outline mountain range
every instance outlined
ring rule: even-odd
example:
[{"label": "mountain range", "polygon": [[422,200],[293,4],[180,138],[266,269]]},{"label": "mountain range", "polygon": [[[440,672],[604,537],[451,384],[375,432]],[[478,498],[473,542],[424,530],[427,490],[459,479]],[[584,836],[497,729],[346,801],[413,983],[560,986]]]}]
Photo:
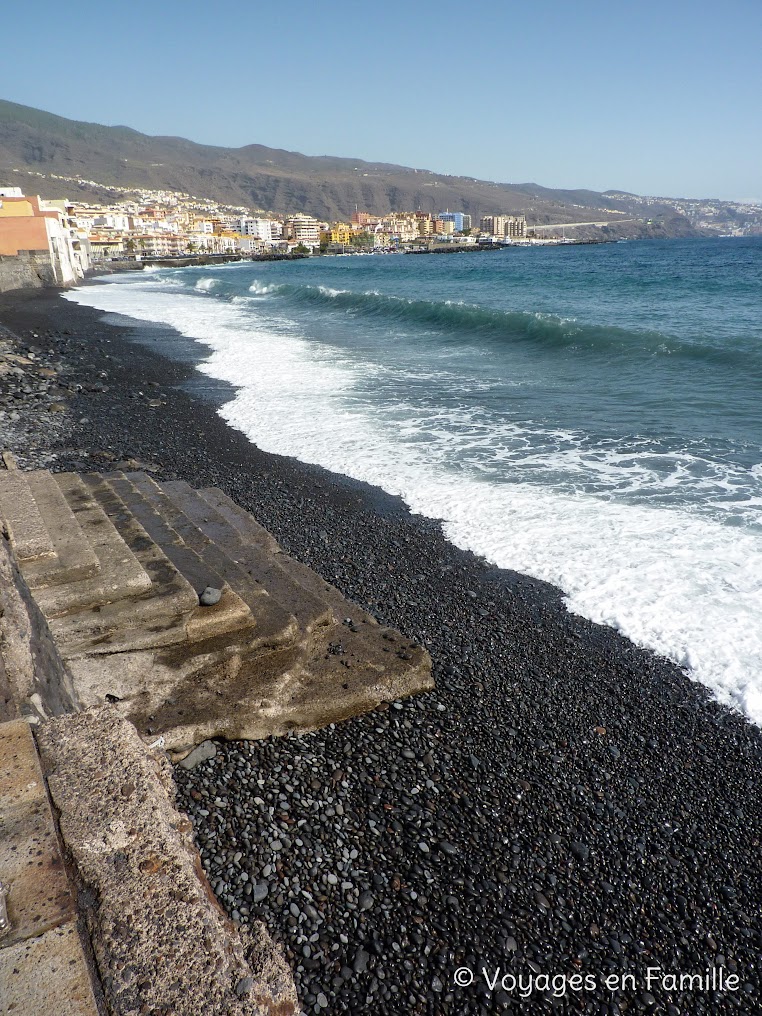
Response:
[{"label": "mountain range", "polygon": [[[525,214],[530,224],[609,221],[609,231],[624,236],[689,236],[701,233],[668,201],[650,201],[644,214],[642,199],[621,192],[601,193],[589,190],[556,190],[533,184],[497,183],[395,165],[327,156],[309,156],[256,144],[233,149],[206,145],[177,137],[149,136],[125,126],[107,126],[76,121],[0,99],[0,184],[21,186],[26,192],[84,200],[113,200],[109,187],[180,191],[231,205],[241,205],[278,214],[300,211],[328,220],[347,219],[356,208],[379,214],[403,210],[440,211],[450,209],[469,213],[476,224],[484,214]],[[69,178],[64,185],[55,176]]]}]

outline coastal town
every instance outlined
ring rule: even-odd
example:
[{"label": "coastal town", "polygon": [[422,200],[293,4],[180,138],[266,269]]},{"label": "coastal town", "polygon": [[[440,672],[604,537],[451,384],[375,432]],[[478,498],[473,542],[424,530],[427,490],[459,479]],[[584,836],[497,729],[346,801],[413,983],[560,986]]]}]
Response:
[{"label": "coastal town", "polygon": [[48,251],[53,282],[64,286],[73,282],[95,264],[112,261],[201,256],[240,257],[423,251],[435,246],[471,247],[517,243],[548,242],[547,238],[535,239],[524,215],[500,214],[485,216],[476,223],[463,211],[444,210],[436,214],[419,210],[379,215],[357,209],[347,221],[324,222],[302,211],[283,216],[239,206],[225,205],[183,193],[150,190],[126,193],[108,204],[81,203],[64,198],[53,200],[25,194],[19,187],[0,187],[0,258],[29,256],[30,252]]},{"label": "coastal town", "polygon": [[[620,226],[633,221],[612,208],[610,222],[528,223],[526,214],[497,212],[476,219],[462,210],[405,210],[379,214],[358,208],[345,220],[326,221],[299,210],[284,215],[243,205],[231,205],[182,192],[120,187],[74,177],[37,174],[49,192],[52,180],[63,191],[96,190],[108,196],[102,201],[42,198],[0,179],[0,291],[38,279],[46,284],[69,285],[82,278],[89,269],[112,262],[142,263],[181,258],[257,259],[323,255],[447,252],[493,249],[508,245],[550,245],[562,243],[616,241]],[[717,209],[704,202],[674,203],[674,208],[706,232],[718,235],[747,235],[762,218],[762,208],[739,205],[737,229],[717,220]],[[573,227],[604,227],[596,240],[581,240]],[[642,198],[644,209],[650,202],[667,200]]]}]

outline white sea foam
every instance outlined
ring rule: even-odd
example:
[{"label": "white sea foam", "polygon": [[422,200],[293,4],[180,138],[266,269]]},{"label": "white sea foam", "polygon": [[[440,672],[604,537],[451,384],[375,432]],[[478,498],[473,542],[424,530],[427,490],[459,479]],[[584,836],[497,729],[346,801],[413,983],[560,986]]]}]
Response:
[{"label": "white sea foam", "polygon": [[203,278],[196,281],[194,288],[199,291],[208,292],[217,287],[219,280],[212,278]]},{"label": "white sea foam", "polygon": [[249,291],[258,295],[266,295],[275,291],[278,287],[275,285],[262,283],[258,280],[254,280],[249,287]]},{"label": "white sea foam", "polygon": [[[249,308],[163,290],[146,285],[105,285],[68,293],[67,298],[106,310],[169,324],[209,346],[210,356],[200,369],[239,388],[236,395],[220,413],[262,448],[343,472],[403,496],[413,511],[444,519],[447,537],[501,565],[551,582],[564,589],[570,609],[600,623],[614,626],[634,641],[685,666],[720,698],[762,725],[762,537],[752,529],[732,528],[682,509],[648,507],[584,493],[562,492],[552,486],[553,454],[561,455],[567,473],[574,455],[586,470],[596,461],[601,472],[628,476],[635,485],[649,471],[679,485],[682,465],[677,459],[666,469],[644,453],[616,463],[617,451],[580,449],[578,435],[511,424],[497,436],[480,422],[459,417],[457,408],[439,416],[413,404],[388,407],[370,402],[361,393],[368,374],[364,365],[338,355],[335,349],[302,339],[293,323],[278,318],[256,319]],[[548,469],[548,484],[498,482],[484,466],[483,442],[502,442],[505,454],[529,464],[539,441],[558,444],[550,456],[542,454],[535,465]]]}]

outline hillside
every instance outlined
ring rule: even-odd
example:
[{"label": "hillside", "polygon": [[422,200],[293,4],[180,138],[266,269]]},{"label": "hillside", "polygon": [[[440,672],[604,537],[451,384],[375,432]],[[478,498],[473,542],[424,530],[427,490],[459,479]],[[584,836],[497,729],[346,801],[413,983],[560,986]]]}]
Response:
[{"label": "hillside", "polygon": [[60,195],[62,182],[49,179],[50,173],[90,182],[65,186],[67,196],[93,199],[105,195],[92,181],[106,185],[181,191],[227,203],[283,213],[300,210],[328,220],[347,218],[356,207],[382,213],[410,208],[433,212],[448,208],[463,210],[476,219],[490,213],[524,213],[532,224],[573,222],[638,217],[620,230],[627,235],[695,235],[689,221],[668,205],[649,205],[647,227],[641,208],[620,194],[615,198],[587,190],[553,190],[529,183],[514,185],[450,176],[389,164],[325,156],[314,157],[255,144],[236,149],[208,146],[177,137],[152,137],[123,126],[112,127],[75,121],[36,109],[0,100],[0,180],[48,196]]}]

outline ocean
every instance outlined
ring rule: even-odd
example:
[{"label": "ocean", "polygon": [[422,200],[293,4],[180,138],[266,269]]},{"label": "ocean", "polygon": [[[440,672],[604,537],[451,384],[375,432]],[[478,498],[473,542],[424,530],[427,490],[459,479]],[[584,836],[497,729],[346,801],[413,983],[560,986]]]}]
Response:
[{"label": "ocean", "polygon": [[65,295],[76,302],[143,322],[172,326],[204,356],[198,371],[235,386],[219,413],[260,448],[327,467],[401,495],[413,511],[442,520],[447,537],[495,563],[560,586],[570,610],[615,629],[684,667],[724,702],[762,725],[762,239],[731,238],[506,249],[495,254],[354,256],[188,268],[164,268],[110,276]]}]

